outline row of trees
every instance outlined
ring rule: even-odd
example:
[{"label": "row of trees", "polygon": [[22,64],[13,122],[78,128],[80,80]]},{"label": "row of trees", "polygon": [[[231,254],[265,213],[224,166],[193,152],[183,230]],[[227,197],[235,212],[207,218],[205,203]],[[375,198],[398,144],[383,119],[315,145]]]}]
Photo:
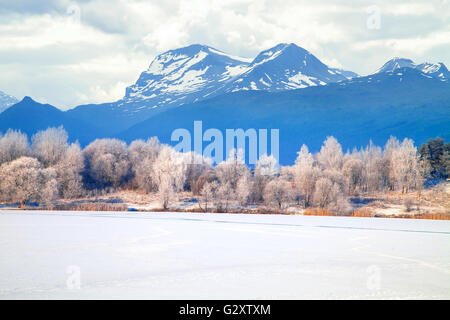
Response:
[{"label": "row of trees", "polygon": [[418,152],[412,140],[406,139],[401,142],[392,136],[383,148],[371,144],[367,147],[344,154],[341,146],[335,138],[328,136],[319,153],[313,154],[303,145],[293,166],[279,167],[272,156],[262,156],[253,170],[246,166],[241,152],[232,151],[227,160],[213,167],[211,160],[194,153],[179,153],[169,146],[161,144],[156,138],[134,141],[128,146],[125,142],[115,139],[97,139],[82,150],[78,143],[69,144],[67,132],[61,127],[38,132],[32,137],[30,146],[27,136],[21,132],[10,130],[0,137],[0,202],[45,202],[60,198],[78,198],[93,190],[118,189],[138,190],[157,194],[163,208],[167,209],[182,191],[190,191],[196,196],[203,211],[215,210],[225,212],[236,206],[244,207],[250,204],[265,204],[273,208],[282,209],[291,204],[307,207],[318,207],[341,213],[348,211],[348,197],[392,190],[411,191],[422,187],[423,179],[433,170]]}]

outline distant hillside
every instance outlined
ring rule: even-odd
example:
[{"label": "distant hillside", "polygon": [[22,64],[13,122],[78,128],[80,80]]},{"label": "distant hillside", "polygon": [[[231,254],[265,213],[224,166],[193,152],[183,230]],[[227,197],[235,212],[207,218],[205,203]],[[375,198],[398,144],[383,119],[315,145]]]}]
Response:
[{"label": "distant hillside", "polygon": [[105,136],[103,132],[97,128],[87,124],[85,122],[73,119],[70,115],[48,104],[41,104],[26,96],[22,101],[10,107],[0,114],[0,132],[6,132],[9,128],[20,130],[30,136],[40,130],[44,130],[49,127],[57,127],[61,125],[67,130],[71,141],[79,140],[79,143],[86,144],[96,137],[100,137]]}]

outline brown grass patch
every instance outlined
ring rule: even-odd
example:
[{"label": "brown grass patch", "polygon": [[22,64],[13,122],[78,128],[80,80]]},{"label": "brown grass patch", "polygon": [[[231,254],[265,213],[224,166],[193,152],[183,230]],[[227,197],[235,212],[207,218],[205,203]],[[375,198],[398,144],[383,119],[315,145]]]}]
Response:
[{"label": "brown grass patch", "polygon": [[450,220],[450,214],[444,213],[424,213],[422,214],[418,214],[414,215],[404,214],[395,216],[395,218],[399,218],[416,219],[421,219],[440,220]]},{"label": "brown grass patch", "polygon": [[303,213],[303,215],[310,216],[334,216],[336,215],[326,209],[318,208],[307,208]]},{"label": "brown grass patch", "polygon": [[42,208],[42,209],[47,210],[52,210],[75,211],[128,211],[128,206],[124,203],[113,203],[93,202],[88,203],[82,203],[62,204],[58,204]]},{"label": "brown grass patch", "polygon": [[353,211],[350,216],[353,217],[374,217],[375,215],[375,213],[371,210],[367,208],[363,207],[361,208],[359,208]]}]

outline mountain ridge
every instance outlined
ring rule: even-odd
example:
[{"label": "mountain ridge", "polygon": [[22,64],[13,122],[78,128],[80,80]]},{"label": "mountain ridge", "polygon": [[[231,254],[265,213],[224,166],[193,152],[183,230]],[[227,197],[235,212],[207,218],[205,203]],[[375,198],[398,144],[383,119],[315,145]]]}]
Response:
[{"label": "mountain ridge", "polygon": [[10,107],[0,114],[0,132],[6,132],[8,129],[19,130],[25,133],[30,137],[38,131],[47,129],[49,127],[56,127],[63,126],[68,133],[71,141],[78,141],[82,144],[87,144],[96,136],[99,138],[106,136],[97,128],[77,119],[71,118],[69,114],[51,105],[38,103],[29,96],[25,96],[21,101]]},{"label": "mountain ridge", "polygon": [[[261,52],[255,58],[250,59],[233,56],[209,46],[196,44],[164,52],[153,59],[148,68],[141,73],[137,81],[132,85],[127,87],[123,98],[115,102],[97,105],[85,105],[81,109],[91,108],[95,109],[98,105],[102,108],[108,107],[117,113],[124,113],[130,118],[141,119],[161,112],[161,108],[171,108],[198,101],[204,100],[224,93],[245,90],[259,90],[274,91],[289,90],[346,80],[358,74],[352,72],[328,67],[308,51],[292,43],[288,44],[282,43]],[[76,117],[77,111],[77,106],[71,111]]]},{"label": "mountain ridge", "polygon": [[411,59],[403,58],[396,57],[388,61],[379,69],[375,73],[391,72],[395,72],[396,70],[404,68],[415,69],[425,74],[439,79],[442,81],[448,82],[450,78],[450,73],[449,71],[443,62],[439,62],[435,63],[425,62],[417,64]]}]

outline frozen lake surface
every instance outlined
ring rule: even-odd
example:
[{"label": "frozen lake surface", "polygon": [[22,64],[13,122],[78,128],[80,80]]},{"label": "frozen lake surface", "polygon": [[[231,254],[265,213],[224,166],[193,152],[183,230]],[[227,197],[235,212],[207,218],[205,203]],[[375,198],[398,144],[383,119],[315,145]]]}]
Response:
[{"label": "frozen lake surface", "polygon": [[350,299],[450,299],[450,221],[294,216],[167,213],[59,212],[28,211],[0,211],[0,299],[129,299],[297,299],[301,298]]}]

